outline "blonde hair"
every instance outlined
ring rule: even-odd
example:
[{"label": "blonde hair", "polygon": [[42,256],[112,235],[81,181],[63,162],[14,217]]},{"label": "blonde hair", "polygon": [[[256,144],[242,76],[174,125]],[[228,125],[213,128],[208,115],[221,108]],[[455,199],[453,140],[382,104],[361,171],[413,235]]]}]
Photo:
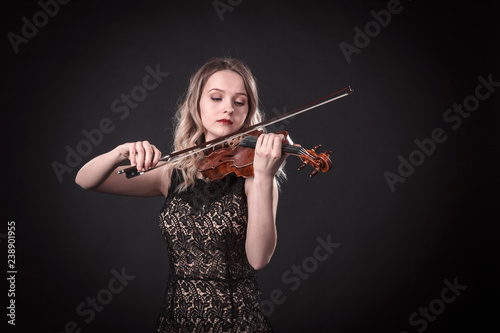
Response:
[{"label": "blonde hair", "polygon": [[[232,58],[213,58],[207,62],[191,76],[187,90],[177,109],[174,120],[174,138],[173,149],[176,151],[187,149],[205,142],[204,131],[200,114],[199,104],[202,92],[208,79],[216,72],[224,70],[230,70],[240,75],[243,80],[248,98],[248,113],[242,128],[244,128],[262,122],[263,116],[258,106],[259,102],[256,79],[243,61]],[[183,180],[174,191],[178,192],[182,192],[193,186],[197,177],[199,164],[204,157],[204,152],[172,161],[168,166],[172,169],[176,169],[181,172]],[[282,166],[277,174],[279,180],[284,180],[286,177]]]}]

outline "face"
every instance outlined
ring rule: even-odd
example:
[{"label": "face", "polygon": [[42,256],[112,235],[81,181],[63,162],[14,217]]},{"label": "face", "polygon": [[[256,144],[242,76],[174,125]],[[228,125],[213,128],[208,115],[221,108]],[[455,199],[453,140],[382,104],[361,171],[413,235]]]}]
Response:
[{"label": "face", "polygon": [[248,98],[242,77],[238,74],[229,70],[224,70],[215,73],[208,79],[202,92],[199,104],[202,123],[204,127],[205,140],[209,141],[225,135],[230,134],[240,129],[243,125],[248,113]]}]

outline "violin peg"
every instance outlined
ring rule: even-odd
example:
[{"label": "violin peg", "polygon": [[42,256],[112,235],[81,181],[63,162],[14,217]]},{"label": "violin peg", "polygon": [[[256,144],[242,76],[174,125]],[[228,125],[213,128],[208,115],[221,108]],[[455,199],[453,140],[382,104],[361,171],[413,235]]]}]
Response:
[{"label": "violin peg", "polygon": [[307,163],[305,162],[300,166],[299,165],[298,170],[300,170],[307,166]]},{"label": "violin peg", "polygon": [[313,149],[312,147],[312,150],[314,153],[315,151],[316,153],[317,149],[318,151],[321,146],[321,144],[316,145]]},{"label": "violin peg", "polygon": [[318,172],[319,171],[315,169],[314,171],[313,169],[313,171],[310,175],[309,177],[311,178],[317,174]]}]

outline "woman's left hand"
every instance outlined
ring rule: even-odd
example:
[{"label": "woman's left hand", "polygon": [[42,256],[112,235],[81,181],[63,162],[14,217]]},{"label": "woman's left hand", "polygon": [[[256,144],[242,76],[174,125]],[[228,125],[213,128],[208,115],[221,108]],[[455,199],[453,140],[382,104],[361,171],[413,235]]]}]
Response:
[{"label": "woman's left hand", "polygon": [[276,173],[289,154],[282,153],[282,144],[285,138],[282,134],[276,134],[270,133],[268,134],[262,134],[258,137],[255,149],[255,153],[253,165],[254,169],[254,176],[263,177],[274,177]]}]

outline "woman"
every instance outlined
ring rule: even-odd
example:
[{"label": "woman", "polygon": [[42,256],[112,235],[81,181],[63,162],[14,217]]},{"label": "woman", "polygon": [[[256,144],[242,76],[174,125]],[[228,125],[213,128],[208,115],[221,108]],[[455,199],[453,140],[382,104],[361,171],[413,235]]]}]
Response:
[{"label": "woman", "polygon": [[[278,200],[278,186],[277,179],[284,176],[282,165],[287,156],[281,152],[282,135],[262,134],[258,138],[255,150],[253,177],[243,178],[230,175],[214,183],[205,183],[197,167],[204,157],[202,153],[160,165],[161,152],[147,141],[122,144],[111,151],[95,158],[81,168],[75,182],[85,189],[114,194],[136,196],[165,196],[166,200],[161,212],[159,222],[162,234],[166,240],[170,262],[170,276],[164,302],[158,322],[157,332],[273,332],[261,308],[261,295],[255,273],[269,263],[276,246],[276,215]],[[178,151],[234,132],[260,122],[256,81],[249,70],[239,59],[211,59],[192,76],[185,98],[177,110],[173,149]],[[127,158],[140,171],[147,171],[142,176],[128,179],[116,172]]]}]

